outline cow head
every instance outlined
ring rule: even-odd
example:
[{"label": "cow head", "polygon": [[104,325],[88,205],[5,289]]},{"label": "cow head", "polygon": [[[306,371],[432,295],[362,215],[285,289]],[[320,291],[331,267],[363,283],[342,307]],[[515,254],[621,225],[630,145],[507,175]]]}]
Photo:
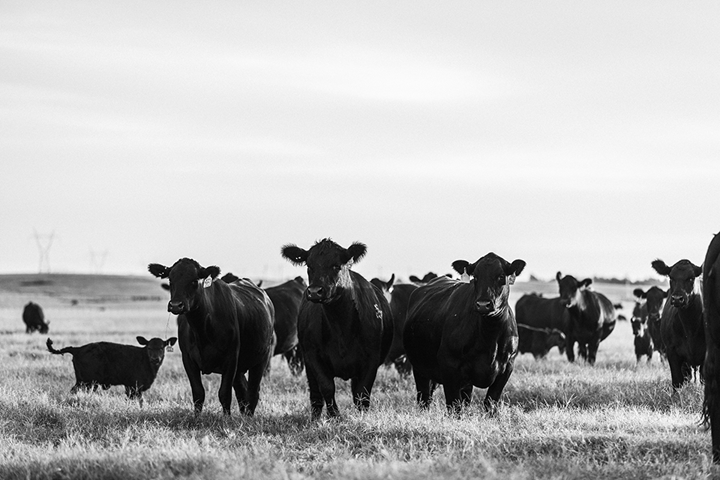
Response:
[{"label": "cow head", "polygon": [[506,305],[509,293],[509,286],[514,283],[515,277],[521,273],[527,262],[518,259],[510,263],[493,253],[489,253],[472,264],[464,260],[456,260],[451,266],[460,274],[466,273],[472,276],[470,282],[473,286],[475,293],[475,310],[481,314],[486,315],[501,314]]},{"label": "cow head", "polygon": [[655,322],[659,322],[663,303],[665,298],[667,297],[667,291],[663,290],[656,286],[652,286],[646,292],[640,288],[634,289],[633,294],[639,299],[644,299],[647,312],[647,316],[649,323]]},{"label": "cow head", "polygon": [[164,359],[165,353],[165,347],[174,345],[177,341],[177,337],[172,337],[166,340],[161,339],[156,337],[148,340],[141,336],[136,337],[139,344],[145,347],[151,366],[159,368]]},{"label": "cow head", "polygon": [[49,321],[48,321],[41,323],[38,327],[38,329],[39,333],[44,334],[48,333],[49,329]]},{"label": "cow head", "polygon": [[160,264],[150,264],[148,268],[149,272],[159,278],[168,278],[171,297],[168,306],[168,311],[176,315],[186,313],[196,308],[200,300],[203,288],[203,280],[209,278],[214,279],[219,275],[220,269],[216,266],[202,267],[197,261],[187,258],[182,258],[171,267],[167,267]]},{"label": "cow head", "polygon": [[587,278],[581,281],[577,281],[574,277],[570,275],[562,276],[561,272],[558,271],[556,275],[556,279],[558,283],[560,297],[566,308],[571,308],[577,305],[580,300],[583,290],[587,288],[592,283],[592,279]]},{"label": "cow head", "polygon": [[366,245],[356,242],[346,249],[329,239],[323,239],[312,246],[308,251],[291,244],[284,246],[281,251],[283,257],[298,266],[307,265],[308,287],[306,291],[306,298],[310,301],[316,303],[329,303],[337,299],[345,289],[351,287],[350,266],[361,259],[366,253],[367,249]]},{"label": "cow head", "polygon": [[391,295],[395,278],[394,273],[393,273],[390,278],[387,282],[383,281],[378,278],[374,278],[369,281],[378,288],[384,295],[386,299],[387,299],[389,303],[391,299]]},{"label": "cow head", "polygon": [[659,274],[669,277],[670,281],[670,288],[668,292],[670,304],[677,308],[686,308],[690,303],[690,297],[693,293],[695,280],[702,272],[702,268],[685,259],[679,261],[671,267],[667,266],[664,261],[657,259],[651,263],[653,269]]}]

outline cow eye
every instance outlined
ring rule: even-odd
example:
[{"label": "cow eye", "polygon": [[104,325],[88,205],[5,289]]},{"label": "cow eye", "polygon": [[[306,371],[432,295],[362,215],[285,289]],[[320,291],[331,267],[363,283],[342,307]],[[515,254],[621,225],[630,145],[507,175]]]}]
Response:
[{"label": "cow eye", "polygon": [[332,267],[334,271],[338,271],[342,268],[341,267],[340,265],[333,265],[333,267]]}]

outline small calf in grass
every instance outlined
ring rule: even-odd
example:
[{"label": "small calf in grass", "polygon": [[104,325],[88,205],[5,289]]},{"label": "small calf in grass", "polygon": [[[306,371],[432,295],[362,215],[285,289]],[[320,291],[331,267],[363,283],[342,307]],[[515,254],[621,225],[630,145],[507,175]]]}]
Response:
[{"label": "small calf in grass", "polygon": [[95,391],[100,384],[105,390],[113,385],[124,385],[127,396],[131,399],[138,398],[141,407],[143,405],[142,392],[149,389],[156,377],[164,358],[166,347],[174,345],[177,340],[176,336],[165,340],[154,338],[148,340],[138,335],[137,340],[143,347],[105,342],[90,343],[79,347],[66,347],[59,350],[52,347],[53,341],[48,337],[46,344],[49,351],[54,354],[62,354],[69,353],[73,355],[73,362],[76,378],[76,384],[72,387],[71,392],[76,393],[78,389]]}]

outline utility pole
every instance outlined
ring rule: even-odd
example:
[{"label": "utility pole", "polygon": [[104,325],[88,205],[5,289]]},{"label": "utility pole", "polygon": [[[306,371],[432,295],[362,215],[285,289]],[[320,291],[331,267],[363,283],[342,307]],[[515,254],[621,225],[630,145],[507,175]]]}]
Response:
[{"label": "utility pole", "polygon": [[39,234],[34,228],[34,237],[38,248],[39,258],[39,266],[38,273],[50,273],[49,253],[54,239],[54,231],[49,234]]}]

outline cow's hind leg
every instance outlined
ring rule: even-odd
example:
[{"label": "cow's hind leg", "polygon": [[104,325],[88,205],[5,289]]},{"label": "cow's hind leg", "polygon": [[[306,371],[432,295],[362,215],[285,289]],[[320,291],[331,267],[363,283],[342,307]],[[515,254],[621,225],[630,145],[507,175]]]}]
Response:
[{"label": "cow's hind leg", "polygon": [[511,360],[508,364],[503,372],[497,376],[494,382],[488,388],[484,402],[485,407],[488,412],[493,413],[497,410],[497,406],[500,400],[501,395],[514,369],[514,360]]},{"label": "cow's hind leg", "polygon": [[[253,367],[248,371],[247,392],[246,396],[247,400],[247,409],[243,412],[249,415],[253,415],[259,401],[261,383],[265,369],[261,363],[260,365]],[[241,377],[244,379],[244,375],[237,375]],[[266,363],[269,365],[269,361]]]},{"label": "cow's hind leg", "polygon": [[421,408],[428,408],[432,401],[432,397],[435,387],[435,385],[430,378],[418,372],[418,369],[413,369],[413,373],[416,385],[416,400]]},{"label": "cow's hind leg", "polygon": [[249,391],[248,383],[244,374],[239,372],[237,372],[234,380],[233,387],[238,404],[240,413],[246,415],[252,415],[254,412],[254,408],[250,412],[250,403],[248,391]]},{"label": "cow's hind leg", "polygon": [[353,396],[353,402],[358,410],[365,411],[369,409],[371,393],[377,373],[377,369],[371,369],[362,377],[356,377],[351,380],[351,388]]},{"label": "cow's hind leg", "polygon": [[339,416],[339,409],[335,401],[335,387],[334,378],[328,375],[317,366],[317,362],[307,362],[305,368],[309,386],[312,414],[312,418],[316,419],[319,418],[322,412],[323,405],[327,405],[327,413],[328,417],[335,417]]}]

